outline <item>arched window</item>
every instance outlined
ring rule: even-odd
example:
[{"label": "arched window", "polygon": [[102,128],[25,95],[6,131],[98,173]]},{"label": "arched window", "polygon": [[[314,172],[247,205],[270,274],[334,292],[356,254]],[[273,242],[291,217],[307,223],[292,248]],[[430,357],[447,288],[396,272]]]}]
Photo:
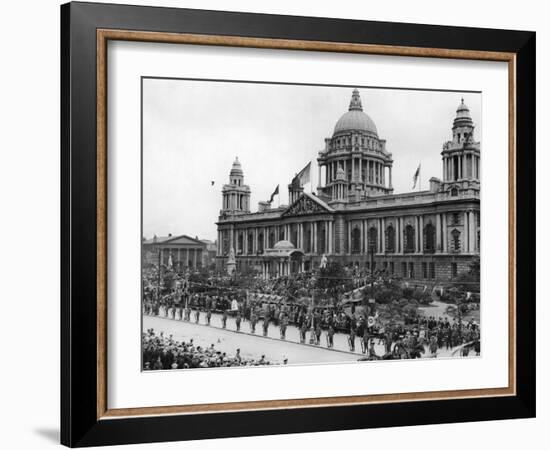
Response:
[{"label": "arched window", "polygon": [[386,252],[390,253],[394,253],[395,251],[395,231],[394,227],[391,224],[387,227],[386,232],[386,242],[385,244]]},{"label": "arched window", "polygon": [[424,252],[429,253],[434,253],[435,251],[435,227],[430,223],[425,226],[424,231]]},{"label": "arched window", "polygon": [[269,237],[269,243],[268,241],[269,248],[273,248],[275,243],[275,234],[274,232],[270,232]]},{"label": "arched window", "polygon": [[318,247],[317,249],[319,254],[322,254],[326,252],[325,226],[320,226],[317,231],[318,237]]},{"label": "arched window", "polygon": [[259,253],[263,253],[264,249],[264,237],[263,233],[259,233],[258,236],[258,251]]},{"label": "arched window", "polygon": [[237,247],[238,252],[242,252],[243,250],[243,234],[241,233],[239,233],[238,238],[238,245],[237,243],[238,249]]},{"label": "arched window", "polygon": [[361,251],[361,232],[358,226],[354,227],[351,234],[352,244],[352,253],[360,253]]},{"label": "arched window", "polygon": [[305,238],[304,247],[304,251],[309,254],[312,250],[311,242],[312,230],[312,226],[313,225],[309,224],[307,230],[306,229],[304,240]]},{"label": "arched window", "polygon": [[284,227],[280,227],[279,230],[279,239],[277,240],[281,241],[279,240],[284,240]]},{"label": "arched window", "polygon": [[458,253],[461,249],[460,232],[456,229],[455,229],[451,232],[452,240],[452,250]]},{"label": "arched window", "polygon": [[458,189],[456,188],[452,188],[451,191],[451,196],[455,197],[458,196]]},{"label": "arched window", "polygon": [[377,250],[378,243],[377,234],[377,228],[373,227],[370,227],[368,231],[368,253],[376,252]]},{"label": "arched window", "polygon": [[249,232],[247,240],[248,252],[246,253],[251,254],[253,253],[253,234]]},{"label": "arched window", "polygon": [[415,249],[415,245],[414,230],[413,226],[409,225],[407,225],[404,230],[404,252],[407,253],[414,253]]}]

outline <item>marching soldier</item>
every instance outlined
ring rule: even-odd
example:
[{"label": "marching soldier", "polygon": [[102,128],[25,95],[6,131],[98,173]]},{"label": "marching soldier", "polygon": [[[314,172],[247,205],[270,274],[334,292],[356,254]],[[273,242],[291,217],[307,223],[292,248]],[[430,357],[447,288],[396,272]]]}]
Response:
[{"label": "marching soldier", "polygon": [[304,320],[303,318],[302,323],[300,329],[300,343],[304,344],[306,341],[307,323],[307,322],[304,317]]},{"label": "marching soldier", "polygon": [[227,318],[228,316],[227,311],[228,310],[224,309],[222,315],[222,328],[225,329],[227,324]]},{"label": "marching soldier", "polygon": [[[369,345],[369,340],[370,336],[369,334],[369,330],[367,326],[363,326],[363,334],[361,338],[362,338],[362,345],[363,353],[365,353],[367,348]],[[374,339],[372,339],[371,342],[372,345],[374,345]]]},{"label": "marching soldier", "polygon": [[334,328],[332,324],[332,322],[329,326],[327,333],[327,347],[329,348],[333,348],[334,344]]},{"label": "marching soldier", "polygon": [[316,345],[320,345],[320,340],[322,332],[320,321],[317,321],[317,323],[315,329],[315,343]]},{"label": "marching soldier", "polygon": [[236,331],[238,332],[240,331],[241,321],[242,320],[240,311],[237,312],[236,321]]},{"label": "marching soldier", "polygon": [[195,323],[197,324],[199,323],[200,315],[200,310],[198,306],[197,307],[197,308],[195,312]]},{"label": "marching soldier", "polygon": [[361,316],[357,324],[356,334],[359,336],[360,340],[361,350],[363,354],[365,354],[367,349],[367,344],[364,340],[364,331],[366,327],[364,321],[362,317]]},{"label": "marching soldier", "polygon": [[251,333],[254,334],[255,334],[255,330],[257,322],[257,316],[256,312],[254,308],[251,309],[250,320],[250,325]]},{"label": "marching soldier", "polygon": [[356,321],[354,314],[351,319],[350,325],[350,329],[349,342],[350,351],[354,352],[355,350],[355,340],[357,324]]},{"label": "marching soldier", "polygon": [[268,335],[269,321],[269,317],[267,314],[264,318],[263,325],[262,324],[263,330],[263,336],[267,336]]},{"label": "marching soldier", "polygon": [[281,314],[280,323],[280,329],[281,339],[285,340],[286,338],[286,331],[288,323],[288,319],[286,315],[287,314]]},{"label": "marching soldier", "polygon": [[212,309],[208,308],[206,314],[206,323],[209,327],[210,326],[211,318],[212,312],[211,314],[211,310]]}]

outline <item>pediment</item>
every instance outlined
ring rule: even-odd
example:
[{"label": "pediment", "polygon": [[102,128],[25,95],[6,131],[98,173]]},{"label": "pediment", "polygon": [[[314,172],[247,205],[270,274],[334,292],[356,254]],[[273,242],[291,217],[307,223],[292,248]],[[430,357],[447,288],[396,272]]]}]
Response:
[{"label": "pediment", "polygon": [[320,213],[333,212],[332,208],[331,208],[319,199],[309,194],[304,193],[292,204],[288,207],[286,211],[281,215],[284,217],[291,216],[308,215]]}]

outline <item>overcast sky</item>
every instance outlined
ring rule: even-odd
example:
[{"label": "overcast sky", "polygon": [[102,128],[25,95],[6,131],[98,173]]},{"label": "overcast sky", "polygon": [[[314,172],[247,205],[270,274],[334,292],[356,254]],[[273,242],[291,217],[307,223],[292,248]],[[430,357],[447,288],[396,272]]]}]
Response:
[{"label": "overcast sky", "polygon": [[[280,185],[280,200],[275,199],[274,205],[288,203],[288,183],[311,160],[313,191],[317,185],[318,172],[316,158],[319,150],[324,149],[324,138],[331,136],[336,122],[348,109],[352,91],[350,87],[305,86],[182,80],[143,79],[143,232],[145,237],[185,234],[211,240],[216,238],[216,222],[222,203],[221,188],[228,180],[233,160],[238,156],[244,172],[245,182],[251,189],[251,209],[256,212],[258,201],[267,200],[276,186]],[[386,149],[393,154],[393,181],[395,193],[408,192],[412,187],[412,177],[418,165],[422,165],[422,189],[426,189],[431,176],[441,178],[441,151],[443,143],[451,138],[451,125],[462,96],[469,107],[476,127],[475,138],[481,141],[481,94],[453,92],[398,90],[359,87],[363,109],[375,122],[379,137],[387,140]],[[311,192],[311,187],[306,185],[306,191]]]}]

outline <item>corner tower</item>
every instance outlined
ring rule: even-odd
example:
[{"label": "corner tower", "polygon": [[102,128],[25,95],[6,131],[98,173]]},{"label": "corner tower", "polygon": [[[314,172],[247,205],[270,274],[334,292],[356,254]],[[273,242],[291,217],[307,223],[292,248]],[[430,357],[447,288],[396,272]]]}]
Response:
[{"label": "corner tower", "polygon": [[474,134],[475,126],[471,117],[469,109],[462,98],[461,102],[458,106],[452,128],[452,140],[445,143],[442,150],[443,177],[444,189],[454,189],[453,195],[457,195],[457,190],[473,187],[479,189],[480,169],[480,143],[474,139]]},{"label": "corner tower", "polygon": [[237,157],[233,163],[229,176],[229,184],[224,184],[222,191],[223,202],[222,205],[222,213],[246,213],[250,212],[250,196],[251,192],[249,186],[244,184],[244,174],[240,163]]}]

